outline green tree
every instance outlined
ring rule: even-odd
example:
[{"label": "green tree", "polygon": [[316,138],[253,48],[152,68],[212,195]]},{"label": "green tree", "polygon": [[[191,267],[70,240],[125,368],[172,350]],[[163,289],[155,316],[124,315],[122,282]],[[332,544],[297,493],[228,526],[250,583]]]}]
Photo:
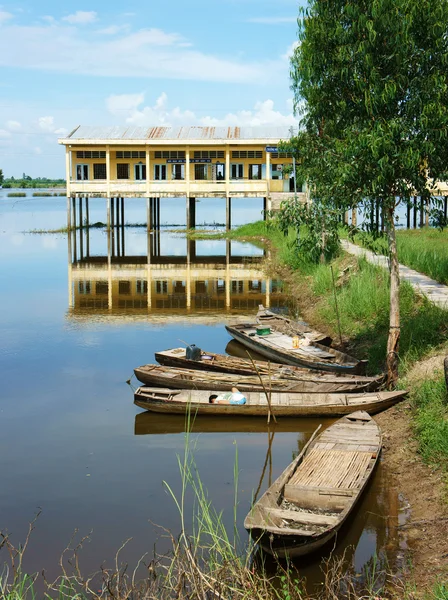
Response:
[{"label": "green tree", "polygon": [[428,182],[446,179],[448,159],[448,0],[311,0],[299,20],[298,45],[291,59],[291,76],[296,114],[301,115],[299,132],[291,141],[295,154],[301,158],[299,168],[310,187],[312,197],[327,205],[343,210],[379,199],[386,220],[390,261],[390,324],[386,363],[389,383],[394,384],[398,376],[398,355],[400,331],[399,296],[399,275],[395,236],[395,213],[398,200],[409,202],[414,195],[429,199]]},{"label": "green tree", "polygon": [[2,169],[0,169],[0,185],[2,185],[4,181],[4,177]]}]

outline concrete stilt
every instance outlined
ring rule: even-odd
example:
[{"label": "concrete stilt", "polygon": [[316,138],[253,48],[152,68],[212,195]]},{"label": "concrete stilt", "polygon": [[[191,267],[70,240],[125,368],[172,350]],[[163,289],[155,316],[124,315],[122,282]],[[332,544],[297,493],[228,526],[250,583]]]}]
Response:
[{"label": "concrete stilt", "polygon": [[226,197],[226,230],[230,230],[231,228],[231,200],[232,200],[230,196]]}]

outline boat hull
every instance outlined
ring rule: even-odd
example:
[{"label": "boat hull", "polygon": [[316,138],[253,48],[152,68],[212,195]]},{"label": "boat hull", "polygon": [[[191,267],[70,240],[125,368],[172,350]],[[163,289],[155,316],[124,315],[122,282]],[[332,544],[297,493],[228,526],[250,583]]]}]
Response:
[{"label": "boat hull", "polygon": [[[334,402],[320,403],[307,401],[307,398],[299,399],[294,403],[289,399],[283,403],[272,402],[272,413],[277,417],[342,417],[360,409],[371,414],[375,414],[389,408],[401,400],[407,392],[382,392],[374,394],[360,394],[353,398],[346,394],[328,394],[324,396],[335,398]],[[212,415],[265,416],[269,415],[269,408],[266,402],[258,404],[250,402],[245,405],[213,404],[202,402],[195,402],[193,396],[190,401],[170,399],[163,399],[151,396],[139,388],[134,395],[134,404],[142,409],[153,412],[167,414],[185,415],[188,411],[194,415]],[[318,396],[315,394],[306,394],[303,396]],[[291,394],[291,396],[302,396],[299,394]],[[157,393],[156,387],[153,392]],[[212,392],[202,392],[208,394]],[[345,399],[349,396],[349,400]]]},{"label": "boat hull", "polygon": [[245,346],[272,361],[315,370],[319,370],[327,372],[354,374],[364,374],[366,369],[366,361],[358,361],[353,363],[343,364],[335,362],[333,363],[328,362],[307,360],[306,358],[270,347],[268,347],[257,341],[256,337],[251,337],[239,331],[233,327],[226,326],[226,329],[233,338]]}]

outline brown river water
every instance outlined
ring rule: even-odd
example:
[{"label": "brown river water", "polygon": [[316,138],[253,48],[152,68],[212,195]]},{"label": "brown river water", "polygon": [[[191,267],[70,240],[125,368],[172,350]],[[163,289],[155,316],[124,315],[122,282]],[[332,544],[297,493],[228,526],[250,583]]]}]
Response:
[{"label": "brown river water", "polygon": [[[178,494],[181,483],[178,461],[185,449],[185,419],[145,413],[133,405],[132,386],[138,386],[134,378],[127,384],[135,366],[154,361],[154,351],[193,343],[210,352],[224,352],[230,340],[223,324],[231,322],[235,315],[253,316],[259,303],[280,309],[288,303],[279,281],[265,279],[262,269],[264,251],[245,243],[201,240],[193,244],[163,228],[149,239],[145,228],[127,228],[116,232],[114,240],[108,240],[105,230],[100,228],[68,240],[66,234],[30,234],[25,231],[65,226],[65,198],[6,199],[6,189],[0,192],[0,364],[2,379],[0,410],[0,530],[8,532],[15,543],[24,541],[29,521],[41,510],[24,560],[27,572],[46,570],[49,579],[59,574],[58,558],[76,531],[75,540],[90,535],[80,554],[82,567],[90,573],[103,564],[111,566],[117,549],[130,537],[121,557],[133,566],[142,554],[169,551],[169,543],[157,524],[178,535],[181,520],[164,481]],[[242,525],[257,487],[261,493],[285,468],[319,424],[319,420],[280,419],[277,427],[268,429],[265,419],[213,419],[197,418],[190,437],[200,477],[216,509],[220,511],[229,530],[233,530],[234,469],[237,452],[238,487],[237,526],[243,545],[248,537]],[[391,478],[381,464],[352,517],[337,537],[335,553],[346,553],[347,567],[360,575],[375,555],[398,569],[402,565],[404,544],[396,526],[406,518],[406,504],[391,483]],[[321,561],[329,556],[333,546],[298,562],[300,574],[308,579],[310,588],[322,582]],[[250,199],[235,205],[234,224],[258,220],[261,208]],[[222,206],[212,202],[201,216],[208,223],[222,221]],[[184,204],[173,202],[168,213],[161,215],[162,223],[184,218]],[[104,219],[104,200],[91,201],[90,222]],[[144,213],[144,204],[136,200],[126,219],[135,224]],[[187,525],[191,525],[191,498],[187,498]]]}]

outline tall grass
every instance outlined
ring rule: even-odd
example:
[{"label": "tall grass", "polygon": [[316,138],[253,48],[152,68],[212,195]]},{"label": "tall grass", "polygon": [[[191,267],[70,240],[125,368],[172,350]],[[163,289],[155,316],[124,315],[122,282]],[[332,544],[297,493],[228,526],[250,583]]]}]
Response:
[{"label": "tall grass", "polygon": [[411,391],[411,402],[415,410],[415,427],[421,454],[425,461],[440,469],[448,475],[448,395],[443,374],[437,371],[434,376],[413,387]]},{"label": "tall grass", "polygon": [[7,194],[7,197],[26,197],[26,193],[22,192],[11,192]]},{"label": "tall grass", "polygon": [[[441,283],[448,285],[448,228],[443,231],[432,228],[423,228],[418,230],[403,230],[397,231],[397,250],[400,263],[428,276]],[[360,244],[378,254],[388,254],[388,245],[385,237],[374,238],[371,234],[363,233],[355,235],[355,242]]]}]

